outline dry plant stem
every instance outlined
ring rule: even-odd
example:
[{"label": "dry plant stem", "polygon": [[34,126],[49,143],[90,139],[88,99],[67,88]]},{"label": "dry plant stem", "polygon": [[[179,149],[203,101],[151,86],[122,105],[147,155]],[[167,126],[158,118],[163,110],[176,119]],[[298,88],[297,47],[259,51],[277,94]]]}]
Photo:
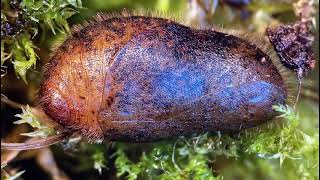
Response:
[{"label": "dry plant stem", "polygon": [[[22,151],[21,153],[21,150],[13,150],[7,151],[9,150],[4,150],[1,152],[2,160],[1,158],[1,163],[5,164],[9,164],[12,161],[18,161],[27,159],[31,159],[35,158],[40,151],[38,150],[40,149],[36,149],[34,150]],[[16,153],[18,154],[15,154]]]},{"label": "dry plant stem", "polygon": [[50,179],[55,180],[69,180],[70,178],[66,176],[66,174],[60,169],[58,167],[55,161],[52,153],[50,149],[48,148],[45,148],[41,149],[36,158],[36,159],[38,163],[42,168],[42,169],[50,175]]},{"label": "dry plant stem", "polygon": [[317,93],[310,90],[305,90],[301,92],[301,96],[308,99],[311,99],[312,101],[319,102],[319,94],[317,94]]},{"label": "dry plant stem", "polygon": [[26,108],[27,106],[13,101],[9,99],[3,95],[1,95],[1,102],[2,102],[12,107],[17,109],[22,108]]},{"label": "dry plant stem", "polygon": [[293,109],[296,110],[297,103],[298,103],[301,91],[301,85],[302,87],[301,83],[302,85],[301,80],[301,78],[298,74],[298,89],[296,98]]},{"label": "dry plant stem", "polygon": [[31,140],[30,138],[30,142],[20,143],[7,143],[1,142],[1,149],[6,150],[24,150],[37,149],[49,146],[57,143],[61,141],[68,136],[67,135],[67,134],[62,133],[62,134],[53,135],[44,139],[38,139],[36,140],[32,138]]},{"label": "dry plant stem", "polygon": [[1,164],[7,164],[15,158],[19,154],[20,150],[14,150],[12,151],[6,151],[2,153],[1,154]]},{"label": "dry plant stem", "polygon": [[[26,151],[26,153],[24,153],[20,154],[21,150],[9,150],[11,151],[3,150],[5,151],[1,152],[1,164],[7,164],[17,157],[19,154],[18,160],[32,158],[39,152],[37,151]],[[32,139],[28,139],[25,143],[29,143],[37,139],[38,138],[30,138]]]},{"label": "dry plant stem", "polygon": [[[196,0],[198,4],[201,8],[206,14],[209,14],[209,10],[207,9],[205,3],[204,5],[203,1],[199,0]],[[210,5],[209,7],[211,7]]]},{"label": "dry plant stem", "polygon": [[[22,133],[26,131],[27,130],[27,126],[23,126],[23,125],[21,126],[15,126],[11,132],[4,138],[1,138],[1,141],[11,141],[20,142],[24,140],[24,137],[19,134]],[[7,164],[16,158],[20,152],[20,150],[10,151],[3,150],[5,151],[1,151],[1,164]]]}]

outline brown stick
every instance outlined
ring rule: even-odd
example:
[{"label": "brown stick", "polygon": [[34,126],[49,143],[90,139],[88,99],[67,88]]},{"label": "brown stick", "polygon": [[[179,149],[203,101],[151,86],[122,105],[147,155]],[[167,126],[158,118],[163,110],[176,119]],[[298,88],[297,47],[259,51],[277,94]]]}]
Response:
[{"label": "brown stick", "polygon": [[60,133],[62,134],[57,134],[46,138],[44,139],[33,140],[29,142],[21,143],[9,143],[1,142],[1,149],[6,150],[23,150],[38,149],[40,148],[49,146],[57,143],[60,142],[65,139],[68,135],[64,133]]},{"label": "brown stick", "polygon": [[17,109],[22,108],[26,108],[27,106],[16,102],[9,99],[2,94],[1,95],[1,102],[2,102],[12,107]]},{"label": "brown stick", "polygon": [[44,171],[48,173],[51,177],[50,179],[55,180],[69,180],[70,178],[60,169],[59,169],[53,156],[52,151],[48,148],[45,148],[41,149],[36,158],[37,161]]}]

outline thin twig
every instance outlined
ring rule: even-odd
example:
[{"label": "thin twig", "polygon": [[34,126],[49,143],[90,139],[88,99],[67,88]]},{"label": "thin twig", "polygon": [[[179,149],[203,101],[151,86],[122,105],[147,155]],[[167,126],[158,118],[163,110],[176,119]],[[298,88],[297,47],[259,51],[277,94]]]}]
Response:
[{"label": "thin twig", "polygon": [[2,102],[14,108],[18,109],[22,108],[26,108],[26,105],[21,104],[16,102],[9,99],[5,96],[2,94],[1,95],[1,102]]},{"label": "thin twig", "polygon": [[175,159],[175,155],[176,145],[178,141],[178,139],[177,139],[174,144],[173,149],[172,158],[172,162],[176,168],[180,171],[181,171],[181,170],[177,164],[176,165]]},{"label": "thin twig", "polygon": [[44,170],[49,174],[50,174],[52,180],[69,180],[70,178],[58,167],[56,162],[53,156],[52,151],[48,148],[44,148],[42,149],[41,149],[36,158],[36,159],[38,163],[42,168]]},{"label": "thin twig", "polygon": [[296,106],[299,100],[300,95],[301,91],[302,81],[301,83],[302,79],[301,80],[302,76],[302,69],[299,69],[298,73],[297,74],[298,89],[296,99],[294,104],[293,109],[296,110]]},{"label": "thin twig", "polygon": [[20,150],[11,150],[13,151],[8,151],[1,153],[1,164],[7,164],[12,161],[16,156],[17,158],[18,153],[19,155]]},{"label": "thin twig", "polygon": [[44,139],[40,139],[34,140],[36,139],[30,139],[33,141],[29,141],[24,143],[9,143],[1,142],[1,149],[8,150],[23,150],[38,149],[40,148],[49,146],[57,143],[60,142],[67,137],[67,134],[63,133],[59,134],[58,134],[50,136]]}]

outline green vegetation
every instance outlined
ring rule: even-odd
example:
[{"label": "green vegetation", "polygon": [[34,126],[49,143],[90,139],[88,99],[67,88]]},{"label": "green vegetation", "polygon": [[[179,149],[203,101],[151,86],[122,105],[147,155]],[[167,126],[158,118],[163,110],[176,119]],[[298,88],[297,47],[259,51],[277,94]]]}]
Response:
[{"label": "green vegetation", "polygon": [[20,118],[20,120],[14,122],[14,124],[21,124],[26,123],[35,128],[38,130],[32,132],[26,133],[22,133],[21,135],[32,137],[40,137],[44,138],[49,136],[50,135],[54,134],[54,129],[48,127],[42,123],[41,122],[35,115],[30,112],[30,108],[28,105],[26,108],[22,108],[22,112],[21,114],[17,114],[14,116]]},{"label": "green vegetation", "polygon": [[[318,170],[319,157],[317,153],[319,149],[318,134],[316,130],[307,134],[298,128],[301,119],[294,113],[290,107],[282,106],[276,106],[275,109],[282,113],[281,118],[283,122],[272,122],[264,126],[242,132],[233,137],[227,134],[221,135],[204,134],[186,138],[182,137],[172,142],[153,143],[150,147],[151,151],[143,151],[141,156],[138,162],[134,162],[127,157],[126,152],[130,152],[131,147],[126,144],[118,144],[116,153],[117,157],[116,162],[116,166],[118,170],[118,175],[124,175],[130,179],[135,179],[139,176],[144,177],[158,177],[161,179],[172,179],[176,178],[183,179],[220,179],[224,177],[228,179],[233,179],[239,176],[245,179],[255,179],[258,173],[261,178],[283,179],[289,177],[292,179],[316,179],[319,177]],[[215,169],[221,163],[228,165],[222,171]]]},{"label": "green vegetation", "polygon": [[[15,1],[1,1],[3,7],[1,10],[1,55],[1,68],[3,68],[4,62],[9,59],[12,60],[15,72],[27,83],[26,76],[27,70],[33,67],[35,67],[38,57],[35,51],[36,47],[33,42],[34,39],[37,35],[40,30],[42,38],[45,37],[49,30],[55,35],[57,30],[61,33],[69,33],[70,29],[68,24],[67,19],[78,12],[76,9],[82,8],[81,1],[73,0],[51,0],[47,1],[31,0],[23,0],[19,6],[19,1],[13,0]],[[5,52],[10,52],[9,54]]]}]

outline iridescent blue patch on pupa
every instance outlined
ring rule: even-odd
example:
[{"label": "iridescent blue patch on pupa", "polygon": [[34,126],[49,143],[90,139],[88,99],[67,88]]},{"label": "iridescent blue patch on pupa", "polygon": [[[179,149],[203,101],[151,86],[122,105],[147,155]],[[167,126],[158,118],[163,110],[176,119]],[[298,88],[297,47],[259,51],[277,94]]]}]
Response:
[{"label": "iridescent blue patch on pupa", "polygon": [[261,106],[267,104],[276,103],[275,100],[284,100],[285,98],[285,93],[279,88],[267,82],[261,81],[257,81],[253,82],[245,83],[241,85],[236,87],[232,86],[231,87],[227,87],[221,91],[221,92],[216,95],[216,99],[219,104],[220,105],[231,112],[236,111],[243,105],[256,106]]},{"label": "iridescent blue patch on pupa", "polygon": [[190,68],[183,68],[185,69],[168,70],[161,73],[155,80],[155,90],[158,95],[162,97],[162,101],[170,103],[170,102],[179,103],[183,103],[194,100],[199,98],[203,95],[204,91],[205,81],[205,76],[201,71],[197,70],[197,71]]}]

